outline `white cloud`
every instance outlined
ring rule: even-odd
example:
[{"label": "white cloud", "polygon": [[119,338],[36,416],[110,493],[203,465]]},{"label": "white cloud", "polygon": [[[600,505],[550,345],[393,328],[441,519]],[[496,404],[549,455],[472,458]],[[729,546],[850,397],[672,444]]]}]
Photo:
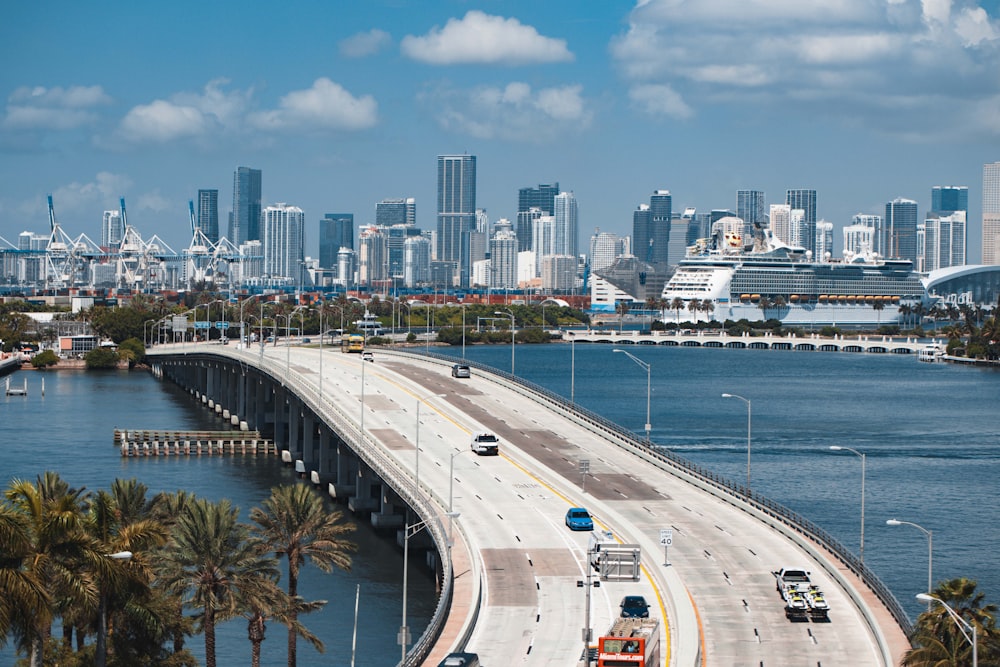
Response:
[{"label": "white cloud", "polygon": [[[630,89],[630,98],[637,107],[651,112],[660,94],[682,101],[681,110],[699,105],[730,104],[742,109],[764,106],[779,110],[791,104],[801,112],[819,114],[851,124],[862,122],[917,137],[932,121],[954,123],[959,108],[1000,94],[1000,21],[985,10],[985,0],[701,0],[645,0],[638,3],[629,17],[629,27],[611,42],[611,54]],[[892,122],[876,116],[887,114],[885,104],[891,100]]]},{"label": "white cloud", "polygon": [[517,65],[573,61],[573,55],[567,48],[565,40],[541,36],[534,27],[522,24],[516,19],[489,15],[477,10],[471,10],[461,19],[450,19],[443,28],[434,27],[424,36],[406,36],[400,44],[403,54],[415,60],[437,65],[464,64],[494,64]]},{"label": "white cloud", "polygon": [[318,78],[310,89],[292,91],[282,98],[278,109],[252,114],[250,118],[251,125],[263,129],[279,130],[293,128],[298,129],[353,130],[364,129],[374,126],[378,120],[376,100],[370,95],[356,97],[338,84],[326,78]]},{"label": "white cloud", "polygon": [[252,89],[245,91],[224,91],[223,86],[229,82],[223,78],[208,82],[201,93],[180,92],[174,95],[168,100],[156,100],[150,103],[133,107],[119,123],[118,136],[132,143],[142,143],[146,142],[163,143],[180,139],[203,137],[213,131],[238,129],[253,93]]},{"label": "white cloud", "polygon": [[483,139],[503,139],[528,142],[544,142],[588,126],[593,118],[582,95],[582,85],[570,85],[533,90],[529,84],[522,82],[512,82],[503,87],[483,86],[472,90],[440,89],[429,91],[421,96],[421,101],[436,114],[439,122],[445,129]]},{"label": "white cloud", "polygon": [[[84,182],[73,182],[59,186],[52,193],[57,218],[63,223],[66,218],[85,214],[92,217],[94,210],[118,209],[118,201],[132,185],[132,181],[126,175],[109,172],[98,172],[92,181]],[[36,208],[39,204],[32,203],[32,208]],[[74,227],[81,226],[77,223]],[[40,205],[45,206],[44,201]]]},{"label": "white cloud", "polygon": [[685,102],[681,96],[668,85],[661,84],[634,86],[629,92],[629,97],[633,104],[649,115],[662,115],[678,119],[685,119],[693,116],[694,112]]},{"label": "white cloud", "polygon": [[42,129],[65,130],[76,128],[95,122],[98,117],[93,108],[108,104],[111,100],[100,86],[74,86],[67,88],[58,87],[48,88],[37,86],[15,89],[8,98],[8,103],[2,125],[5,129]]},{"label": "white cloud", "polygon": [[379,29],[373,29],[366,32],[358,33],[343,40],[339,43],[339,51],[343,56],[351,58],[361,58],[376,54],[386,48],[393,42],[389,33]]}]

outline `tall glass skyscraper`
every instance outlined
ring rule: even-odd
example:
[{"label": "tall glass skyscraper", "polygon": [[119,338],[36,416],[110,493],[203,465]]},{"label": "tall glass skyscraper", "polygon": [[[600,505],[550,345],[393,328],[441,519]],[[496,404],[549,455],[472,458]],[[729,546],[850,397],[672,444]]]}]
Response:
[{"label": "tall glass skyscraper", "polygon": [[217,243],[219,239],[218,197],[218,189],[199,189],[198,194],[197,217],[197,226],[208,239],[213,243]]},{"label": "tall glass skyscraper", "polygon": [[909,259],[916,267],[918,250],[917,237],[918,215],[918,207],[917,202],[902,198],[898,198],[886,204],[883,227],[885,238],[882,244],[887,258]]},{"label": "tall glass skyscraper", "polygon": [[305,219],[303,209],[283,203],[278,203],[263,210],[263,233],[264,273],[266,277],[277,279],[290,279],[297,283],[301,282],[303,271],[302,262],[304,258],[305,238]]},{"label": "tall glass skyscraper", "polygon": [[641,261],[659,268],[665,268],[668,262],[668,253],[670,226],[670,222],[672,214],[672,199],[669,190],[655,190],[650,198],[650,205],[646,206],[641,206],[633,213],[633,253]]},{"label": "tall glass skyscraper", "polygon": [[389,199],[385,199],[376,203],[376,209],[375,222],[376,226],[385,227],[390,227],[396,225],[415,225],[416,221],[415,198],[411,198]]},{"label": "tall glass skyscraper", "polygon": [[962,186],[933,186],[931,196],[931,212],[946,214],[957,211],[968,211],[968,187]]},{"label": "tall glass skyscraper", "polygon": [[792,236],[801,240],[800,245],[807,250],[815,252],[815,247],[817,212],[817,191],[812,189],[788,189],[786,193],[786,203],[793,209],[803,209],[804,215],[801,223],[802,229]]},{"label": "tall glass skyscraper", "polygon": [[469,233],[475,230],[476,216],[476,157],[472,155],[442,155],[438,157],[437,200],[437,257],[438,261],[453,262],[457,268],[460,286],[468,287],[470,268]]},{"label": "tall glass skyscraper", "polygon": [[737,195],[737,216],[744,220],[750,226],[761,225],[767,222],[767,217],[768,207],[766,203],[766,196],[763,191],[749,190],[738,190]]},{"label": "tall glass skyscraper", "polygon": [[555,237],[554,246],[554,254],[577,256],[578,216],[577,200],[572,192],[564,192],[557,195],[554,199]]},{"label": "tall glass skyscraper", "polygon": [[262,171],[246,167],[238,167],[234,174],[233,203],[231,225],[229,232],[229,240],[238,246],[249,240],[262,240],[261,225]]},{"label": "tall glass skyscraper", "polygon": [[[551,184],[540,184],[536,187],[519,188],[516,232],[520,251],[532,250],[531,243],[533,235],[533,220],[542,215],[554,215],[555,196],[559,194],[559,182]],[[530,212],[532,209],[538,209],[540,213],[525,217],[520,214]],[[523,219],[525,224],[521,225]]]},{"label": "tall glass skyscraper", "polygon": [[1000,264],[1000,162],[985,164],[983,170],[982,236],[982,264]]},{"label": "tall glass skyscraper", "polygon": [[319,255],[320,267],[326,269],[332,269],[338,266],[338,254],[341,248],[354,249],[354,215],[349,213],[327,213],[319,222]]}]

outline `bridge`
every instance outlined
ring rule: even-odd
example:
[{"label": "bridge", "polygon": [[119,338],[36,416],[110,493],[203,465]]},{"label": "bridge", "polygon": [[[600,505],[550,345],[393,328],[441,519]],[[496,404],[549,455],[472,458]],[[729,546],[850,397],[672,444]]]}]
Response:
[{"label": "bridge", "polygon": [[666,330],[646,332],[608,329],[593,329],[584,331],[566,330],[562,337],[568,341],[612,344],[619,345],[652,345],[717,348],[870,353],[875,354],[915,354],[927,345],[927,341],[912,337],[897,338],[890,336],[869,335],[847,336],[839,334],[832,337],[815,334],[800,336],[793,334],[778,335],[768,332],[761,335],[752,335],[748,333],[733,335],[720,330]]},{"label": "bridge", "polygon": [[[417,552],[442,582],[438,607],[425,632],[401,649],[400,665],[435,664],[450,651],[475,651],[486,665],[585,665],[584,627],[594,629],[590,646],[615,620],[622,595],[644,594],[661,623],[662,664],[671,666],[734,665],[898,665],[907,645],[908,618],[892,595],[858,559],[818,527],[766,499],[678,458],[649,448],[632,433],[549,392],[504,373],[473,366],[472,378],[453,379],[448,358],[376,350],[374,363],[330,348],[261,347],[252,349],[191,343],[156,347],[148,352],[154,374],[177,382],[232,425],[271,434],[283,457],[304,477],[379,530],[392,531],[403,550]],[[638,578],[602,581],[600,588],[589,586],[588,533],[571,533],[562,523],[567,508],[587,506],[600,530],[610,530],[619,542],[639,546],[642,566]],[[771,572],[785,566],[805,566],[823,589],[831,608],[829,622],[788,622]],[[480,457],[470,451],[470,433],[489,429],[501,438],[499,457]],[[659,541],[662,529],[672,530],[672,545],[666,551]]]}]

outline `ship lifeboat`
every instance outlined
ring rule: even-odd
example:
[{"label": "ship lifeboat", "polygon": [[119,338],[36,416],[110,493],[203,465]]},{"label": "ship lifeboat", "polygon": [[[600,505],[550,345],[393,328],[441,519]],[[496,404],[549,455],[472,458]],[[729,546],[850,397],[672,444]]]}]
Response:
[{"label": "ship lifeboat", "polygon": [[796,294],[792,294],[791,296],[790,294],[790,300],[793,304],[798,302],[800,297]]},{"label": "ship lifeboat", "polygon": [[[900,301],[900,297],[898,296],[893,296],[892,295],[891,300],[893,304],[898,304]],[[891,297],[886,297],[889,298]]]},{"label": "ship lifeboat", "polygon": [[820,295],[817,300],[821,303],[825,303],[828,301],[829,297],[828,295]]},{"label": "ship lifeboat", "polygon": [[837,299],[842,303],[846,303],[848,299],[848,295],[838,295]]},{"label": "ship lifeboat", "polygon": [[760,294],[753,294],[750,296],[750,300],[755,303],[760,301]]},{"label": "ship lifeboat", "polygon": [[751,296],[750,294],[741,294],[739,299],[743,302],[747,302],[750,300]]},{"label": "ship lifeboat", "polygon": [[875,301],[879,300],[879,297],[874,296],[870,295],[866,295],[865,297],[864,295],[864,302],[869,305],[874,303]]}]

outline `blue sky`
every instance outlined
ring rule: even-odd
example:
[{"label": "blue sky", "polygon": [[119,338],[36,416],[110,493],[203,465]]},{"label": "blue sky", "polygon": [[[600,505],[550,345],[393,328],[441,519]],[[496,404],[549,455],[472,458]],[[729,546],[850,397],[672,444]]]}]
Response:
[{"label": "blue sky", "polygon": [[303,207],[309,220],[307,253],[317,256],[317,221],[327,212],[353,212],[359,224],[373,220],[375,203],[383,198],[416,197],[418,225],[429,229],[435,225],[436,155],[462,152],[478,155],[478,203],[494,219],[515,217],[518,188],[556,181],[579,200],[581,240],[600,230],[631,234],[632,211],[656,189],[670,189],[675,208],[734,208],[740,188],[764,190],[770,203],[782,203],[789,187],[818,190],[818,215],[843,227],[854,213],[884,213],[884,203],[898,196],[917,200],[923,217],[933,184],[970,187],[970,262],[979,262],[982,164],[1000,160],[1000,0],[651,0],[647,2],[556,0],[525,2],[396,1],[176,2],[8,2],[0,29],[0,235],[13,243],[21,230],[48,233],[45,194],[53,193],[57,217],[67,234],[99,240],[101,215],[125,195],[130,221],[145,238],[157,233],[178,251],[189,243],[187,203],[200,187],[219,189],[221,227],[231,207],[233,170],[239,165],[262,169],[264,203],[285,202]]}]

